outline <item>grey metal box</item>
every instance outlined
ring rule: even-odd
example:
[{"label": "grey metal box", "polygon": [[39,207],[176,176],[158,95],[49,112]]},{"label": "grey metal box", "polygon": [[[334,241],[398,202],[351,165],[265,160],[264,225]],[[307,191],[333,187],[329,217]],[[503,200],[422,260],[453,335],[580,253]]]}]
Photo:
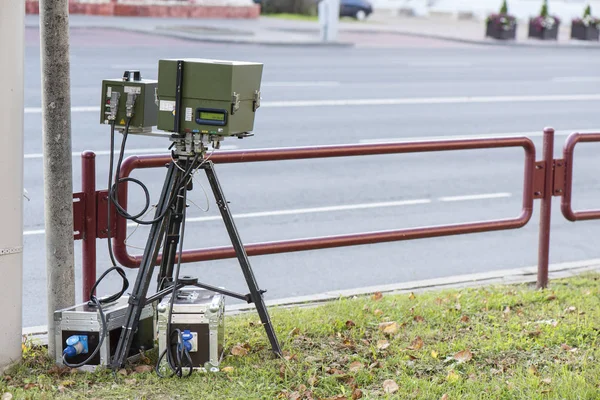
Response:
[{"label": "grey metal box", "polygon": [[[96,307],[90,307],[86,302],[69,308],[59,310],[54,312],[56,360],[57,364],[63,364],[62,353],[66,346],[66,339],[73,335],[87,335],[89,352],[72,357],[67,360],[71,364],[79,363],[87,359],[97,346],[99,342],[102,325],[100,315]],[[80,369],[87,370],[93,370],[99,365],[108,366],[117,346],[126,317],[129,296],[123,296],[117,301],[103,306],[103,311],[105,315],[107,326],[107,334],[100,350],[91,361]],[[135,333],[129,356],[130,362],[138,359],[141,351],[147,351],[154,348],[156,301],[144,307],[141,314],[137,332]]]},{"label": "grey metal box", "polygon": [[[218,371],[223,351],[224,335],[224,296],[214,292],[194,287],[185,287],[177,291],[171,317],[171,331],[178,329],[182,332],[187,330],[194,335],[192,351],[189,352],[195,369],[214,372]],[[157,307],[158,312],[157,323],[157,331],[159,351],[159,356],[166,350],[168,337],[167,326],[169,309],[170,295],[163,298],[161,302]]]},{"label": "grey metal box", "polygon": [[157,126],[157,114],[158,108],[156,102],[157,81],[144,79],[137,81],[125,81],[121,79],[102,80],[102,91],[100,117],[100,124],[109,124],[108,116],[110,113],[110,105],[112,93],[120,93],[115,123],[115,127],[124,129],[126,124],[126,110],[127,92],[138,94],[133,108],[134,112],[130,125],[130,133],[136,133],[149,132],[153,126]]}]

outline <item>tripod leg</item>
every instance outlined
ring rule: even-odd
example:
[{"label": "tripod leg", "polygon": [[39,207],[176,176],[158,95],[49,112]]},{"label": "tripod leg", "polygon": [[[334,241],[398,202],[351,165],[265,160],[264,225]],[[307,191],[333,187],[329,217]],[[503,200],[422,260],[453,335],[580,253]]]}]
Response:
[{"label": "tripod leg", "polygon": [[205,171],[230,238],[234,248],[243,273],[248,286],[250,290],[250,294],[254,303],[272,347],[274,353],[281,355],[281,350],[274,330],[261,292],[258,287],[256,280],[253,273],[244,247],[234,222],[223,192],[215,172],[212,161],[209,161],[204,164]]},{"label": "tripod leg", "polygon": [[[129,305],[126,314],[126,321],[123,327],[117,346],[114,357],[110,365],[114,369],[118,369],[125,365],[130,349],[133,340],[133,336],[138,325],[141,313],[146,303],[145,300],[152,276],[154,267],[164,234],[167,217],[164,218],[152,224],[150,232],[143,255],[142,261],[137,275],[136,282],[129,300]],[[178,170],[172,162],[169,167],[165,181],[157,207],[154,219],[163,215],[169,206],[169,201],[172,197],[174,190],[177,190],[178,175]]]},{"label": "tripod leg", "polygon": [[[176,262],[177,248],[180,238],[180,233],[182,222],[184,215],[183,211],[186,206],[184,197],[178,194],[175,202],[174,209],[171,213],[167,223],[165,241],[162,253],[162,258],[160,272],[158,278],[158,291],[165,289],[168,283],[173,282],[174,266]],[[188,167],[186,163],[183,163],[184,167]],[[185,187],[183,190],[187,190]]]}]

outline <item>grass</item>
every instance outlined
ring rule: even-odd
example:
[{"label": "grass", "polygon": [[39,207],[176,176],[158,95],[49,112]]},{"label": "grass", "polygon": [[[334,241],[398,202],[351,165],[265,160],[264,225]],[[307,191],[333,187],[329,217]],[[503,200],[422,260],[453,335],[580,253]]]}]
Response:
[{"label": "grass", "polygon": [[267,339],[255,313],[226,318],[226,356],[221,365],[222,371],[215,374],[195,374],[189,379],[160,379],[152,372],[140,373],[125,371],[115,375],[106,370],[93,373],[76,372],[55,367],[47,359],[43,349],[25,345],[24,361],[12,368],[0,382],[0,393],[11,393],[14,399],[76,398],[83,399],[357,399],[596,399],[600,390],[600,348],[597,343],[600,330],[600,274],[591,274],[552,282],[550,290],[538,291],[527,285],[520,285],[381,296],[337,300],[319,307],[291,309],[271,309],[271,315],[285,354],[283,359],[274,358],[269,351]]},{"label": "grass", "polygon": [[318,16],[316,15],[307,15],[288,13],[274,13],[270,14],[265,14],[262,16],[276,18],[287,20],[314,21],[318,21]]}]

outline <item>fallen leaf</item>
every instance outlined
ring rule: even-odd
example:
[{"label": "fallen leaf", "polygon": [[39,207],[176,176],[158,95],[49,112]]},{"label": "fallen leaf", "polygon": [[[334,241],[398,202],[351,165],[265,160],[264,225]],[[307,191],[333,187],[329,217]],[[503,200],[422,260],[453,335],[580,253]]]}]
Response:
[{"label": "fallen leaf", "polygon": [[414,293],[412,292],[410,293],[408,298],[411,300],[414,300],[416,297]]},{"label": "fallen leaf", "polygon": [[26,384],[23,388],[24,390],[28,390],[37,386],[38,385],[31,383]]},{"label": "fallen leaf", "polygon": [[69,387],[75,385],[76,382],[72,380],[65,380],[60,383],[60,384],[65,387]]},{"label": "fallen leaf", "polygon": [[380,368],[381,368],[381,363],[378,361],[376,361],[369,365],[369,369]]},{"label": "fallen leaf", "polygon": [[460,303],[456,303],[455,308],[457,310],[461,310],[462,308],[462,307]]},{"label": "fallen leaf", "polygon": [[373,313],[375,316],[379,316],[383,314],[383,311],[379,309],[377,309],[373,311]]},{"label": "fallen leaf", "polygon": [[413,360],[418,360],[418,357],[414,356],[415,355],[408,354],[409,359],[415,361]]},{"label": "fallen leaf", "polygon": [[384,340],[378,340],[377,345],[377,349],[379,350],[383,350],[387,349],[390,345],[390,344],[387,340],[383,339]]},{"label": "fallen leaf", "polygon": [[437,305],[440,305],[444,303],[444,300],[440,298],[437,298],[434,300]]},{"label": "fallen leaf", "polygon": [[454,370],[450,370],[446,378],[447,381],[451,383],[458,381],[460,379],[460,375],[458,375]]},{"label": "fallen leaf", "polygon": [[289,354],[288,352],[284,352],[284,359],[288,361],[292,361],[297,360],[297,354]]},{"label": "fallen leaf", "polygon": [[334,396],[321,399],[323,400],[347,400],[347,397],[343,395],[338,395],[336,396]]},{"label": "fallen leaf", "polygon": [[472,373],[472,374],[469,375],[469,380],[474,381],[478,380],[477,379],[477,375],[476,375]]},{"label": "fallen leaf", "polygon": [[431,353],[431,357],[435,359],[439,358],[438,357],[438,352],[437,352],[434,350],[432,350]]},{"label": "fallen leaf", "polygon": [[118,373],[119,374],[123,376],[127,376],[128,374],[127,370],[123,368],[119,370]]},{"label": "fallen leaf", "polygon": [[528,369],[528,373],[532,375],[536,375],[538,372],[537,368],[533,365],[531,365]]},{"label": "fallen leaf", "polygon": [[66,388],[64,386],[60,385],[57,388],[58,391],[62,394],[64,393]]},{"label": "fallen leaf", "polygon": [[360,389],[356,388],[352,391],[351,399],[352,397],[352,400],[357,400],[361,398],[362,398],[362,391]]},{"label": "fallen leaf", "polygon": [[279,373],[280,377],[283,379],[284,379],[286,374],[285,375],[286,369],[285,364],[283,364],[280,366]]},{"label": "fallen leaf", "polygon": [[293,392],[288,394],[287,397],[288,400],[299,400],[302,396],[299,392],[295,391]]},{"label": "fallen leaf", "polygon": [[543,391],[542,389],[540,393],[543,394],[547,394],[551,392],[551,389],[544,389]]},{"label": "fallen leaf", "polygon": [[307,383],[312,387],[316,386],[318,382],[318,380],[317,376],[310,376],[312,377],[308,378]]},{"label": "fallen leaf", "polygon": [[357,372],[362,369],[364,368],[364,366],[362,362],[358,361],[355,361],[348,365],[349,371],[353,372]]},{"label": "fallen leaf", "polygon": [[414,321],[419,323],[424,322],[424,318],[422,316],[418,316],[418,315],[413,318]]},{"label": "fallen leaf", "polygon": [[222,367],[221,371],[226,373],[230,373],[234,371],[234,367],[230,366],[227,366],[223,368]]},{"label": "fallen leaf", "polygon": [[567,343],[562,343],[564,344],[561,344],[561,348],[566,351],[568,351],[572,350],[572,347],[566,344]]},{"label": "fallen leaf", "polygon": [[397,322],[385,322],[379,324],[379,331],[380,329],[383,333],[390,334],[394,334],[398,332],[399,328],[399,326]]},{"label": "fallen leaf", "polygon": [[294,336],[299,334],[300,333],[300,329],[297,327],[294,328],[290,331],[288,335],[290,336]]},{"label": "fallen leaf", "polygon": [[140,365],[136,367],[134,369],[136,373],[146,373],[151,372],[155,369],[151,366],[147,365]]},{"label": "fallen leaf", "polygon": [[470,319],[467,315],[463,315],[460,320],[461,322],[466,323],[470,321]]},{"label": "fallen leaf", "polygon": [[566,313],[571,313],[576,311],[577,310],[576,307],[572,306],[567,307],[564,311]]},{"label": "fallen leaf", "polygon": [[355,322],[351,321],[353,320],[350,320],[346,321],[346,326],[347,328],[351,328],[355,326],[356,326]]},{"label": "fallen leaf", "polygon": [[332,375],[344,375],[345,373],[345,372],[337,368],[331,368],[326,372]]},{"label": "fallen leaf", "polygon": [[554,294],[549,294],[551,295],[547,296],[546,300],[549,301],[556,300],[557,298],[558,297]]},{"label": "fallen leaf", "polygon": [[372,300],[377,301],[382,299],[383,298],[383,294],[381,292],[377,292],[372,295]]},{"label": "fallen leaf", "polygon": [[546,379],[542,379],[542,382],[547,384],[551,384],[552,382],[551,378],[544,378]]},{"label": "fallen leaf", "polygon": [[528,336],[531,337],[538,337],[540,336],[542,332],[540,330],[536,330],[534,331],[528,332]]},{"label": "fallen leaf", "polygon": [[419,350],[423,347],[424,343],[422,339],[418,336],[412,341],[411,346],[408,347],[408,349],[413,350]]},{"label": "fallen leaf", "polygon": [[471,360],[473,356],[472,352],[468,349],[467,349],[454,354],[454,359],[455,359],[461,363],[470,361]]},{"label": "fallen leaf", "polygon": [[248,350],[244,347],[240,345],[236,345],[232,348],[231,353],[232,355],[237,356],[244,356],[248,354]]},{"label": "fallen leaf", "polygon": [[503,311],[504,314],[508,314],[512,311],[511,310],[510,306],[506,306],[504,310]]},{"label": "fallen leaf", "polygon": [[390,379],[383,381],[383,389],[385,393],[390,394],[394,393],[399,390],[399,387],[396,382]]},{"label": "fallen leaf", "polygon": [[448,394],[444,394],[441,398],[440,400],[449,400],[449,398]]},{"label": "fallen leaf", "polygon": [[302,384],[300,384],[297,389],[300,393],[302,393],[306,391],[307,389],[306,385]]},{"label": "fallen leaf", "polygon": [[137,383],[137,379],[126,379],[125,378],[124,383],[128,385],[133,385]]}]

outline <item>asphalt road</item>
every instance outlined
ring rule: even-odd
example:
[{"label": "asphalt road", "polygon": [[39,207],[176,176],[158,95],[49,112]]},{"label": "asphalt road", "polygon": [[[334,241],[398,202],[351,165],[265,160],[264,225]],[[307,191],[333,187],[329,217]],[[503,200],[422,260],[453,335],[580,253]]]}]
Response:
[{"label": "asphalt road", "polygon": [[[558,158],[567,133],[575,130],[599,130],[600,53],[584,49],[544,49],[471,46],[432,41],[423,46],[404,37],[383,47],[364,39],[361,48],[262,47],[207,44],[108,30],[73,30],[71,46],[72,76],[72,144],[75,154],[85,150],[102,151],[96,160],[99,189],[107,178],[109,127],[98,124],[98,102],[102,78],[120,78],[124,69],[140,69],[145,78],[156,78],[158,58],[196,57],[264,62],[263,106],[257,113],[254,138],[226,140],[224,147],[242,149],[373,142],[442,137],[527,133],[534,141],[541,159],[541,131],[546,125],[558,129],[556,152]],[[216,166],[244,243],[514,217],[521,211],[523,150],[507,149],[280,162]],[[333,290],[532,265],[536,264],[539,201],[532,221],[522,230],[510,231],[256,257],[250,259],[260,287],[267,290],[267,299],[313,294]],[[25,186],[32,200],[25,203],[24,327],[45,324],[46,299],[44,242],[40,68],[38,31],[28,27],[26,35]],[[596,239],[600,230],[600,222],[569,223],[561,216],[557,199],[553,209],[551,263],[600,257]],[[207,201],[201,189],[191,193],[190,217],[198,219],[186,227],[185,248],[201,248],[228,244],[226,233],[212,200],[208,213],[202,211]],[[597,208],[600,197],[600,179],[597,174],[600,146],[586,144],[576,150],[575,207]],[[234,259],[184,266],[184,273],[196,275],[205,282],[245,292],[243,277]],[[167,148],[166,139],[135,137],[128,142],[130,151]],[[138,172],[156,198],[162,184],[162,172]],[[109,266],[105,240],[98,242],[98,273]],[[81,300],[81,242],[76,243],[77,297]],[[74,191],[80,191],[80,157],[73,156]],[[128,244],[142,247],[146,229],[140,227],[132,236]],[[117,278],[111,278],[100,290],[101,296],[117,289]],[[132,191],[131,208],[141,205],[140,193]],[[380,99],[403,99],[399,104],[388,104]],[[135,269],[128,272],[133,282]]]}]

